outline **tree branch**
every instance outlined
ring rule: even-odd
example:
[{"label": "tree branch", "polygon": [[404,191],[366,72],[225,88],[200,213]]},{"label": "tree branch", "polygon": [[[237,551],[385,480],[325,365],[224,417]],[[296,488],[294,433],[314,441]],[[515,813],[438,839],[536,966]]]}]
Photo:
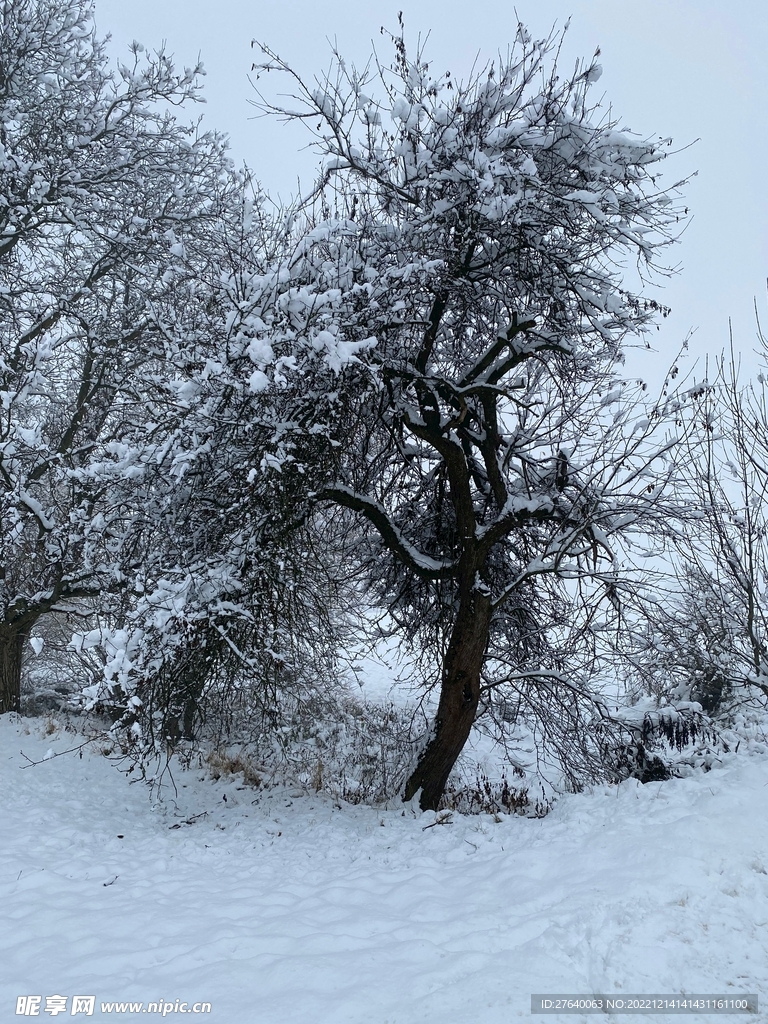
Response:
[{"label": "tree branch", "polygon": [[343,485],[337,485],[324,488],[316,495],[321,499],[327,499],[361,514],[376,528],[388,550],[420,578],[428,580],[450,579],[455,577],[457,570],[455,563],[436,559],[419,551],[403,535],[399,528],[392,522],[384,508],[372,498],[358,493]]}]

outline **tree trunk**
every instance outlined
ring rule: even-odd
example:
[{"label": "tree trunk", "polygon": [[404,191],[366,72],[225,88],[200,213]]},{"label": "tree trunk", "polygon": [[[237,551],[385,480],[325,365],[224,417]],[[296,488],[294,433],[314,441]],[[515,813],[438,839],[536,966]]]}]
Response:
[{"label": "tree trunk", "polygon": [[457,618],[453,628],[443,667],[440,699],[432,736],[405,788],[404,799],[410,800],[421,790],[419,803],[422,810],[436,810],[443,793],[451,771],[468,738],[475,719],[480,695],[480,676],[488,642],[491,616],[490,597],[471,585],[461,594]]},{"label": "tree trunk", "polygon": [[0,714],[20,710],[21,684],[21,673],[24,644],[27,637],[26,631],[15,629],[6,625],[0,625]]}]

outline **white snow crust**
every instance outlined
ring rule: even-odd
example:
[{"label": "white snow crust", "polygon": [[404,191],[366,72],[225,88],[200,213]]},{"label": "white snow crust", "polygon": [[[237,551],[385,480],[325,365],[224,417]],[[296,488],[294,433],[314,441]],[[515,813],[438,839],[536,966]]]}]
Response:
[{"label": "white snow crust", "polygon": [[[151,1021],[148,1014],[98,1014],[100,1001],[211,1001],[210,1015],[165,1017],[221,1024],[504,1024],[530,1016],[530,993],[759,993],[768,1000],[768,761],[756,755],[731,755],[711,773],[642,786],[635,781],[560,798],[546,819],[453,815],[447,824],[405,806],[387,809],[342,805],[323,795],[245,787],[240,775],[213,781],[201,770],[175,771],[176,795],[169,785],[158,802],[143,784],[132,785],[97,751],[51,757],[78,741],[62,730],[46,736],[39,720],[0,719],[0,921],[0,1021],[13,1021],[17,995],[95,994],[97,1010],[92,1020]],[[708,1020],[712,1017],[621,1017],[620,1021]],[[596,1017],[537,1017],[576,1024]]]}]

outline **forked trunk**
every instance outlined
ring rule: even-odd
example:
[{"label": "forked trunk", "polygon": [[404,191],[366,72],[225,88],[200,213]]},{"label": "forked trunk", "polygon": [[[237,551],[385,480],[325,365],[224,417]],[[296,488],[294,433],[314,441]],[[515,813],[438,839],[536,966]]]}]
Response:
[{"label": "forked trunk", "polygon": [[20,710],[22,660],[26,633],[18,629],[14,629],[0,624],[0,714]]},{"label": "forked trunk", "polygon": [[461,596],[458,614],[451,636],[443,667],[440,699],[431,739],[424,750],[414,771],[406,784],[404,799],[410,800],[421,790],[419,803],[422,810],[436,810],[445,788],[450,773],[470,734],[479,704],[481,671],[488,642],[491,615],[490,598],[475,588]]}]

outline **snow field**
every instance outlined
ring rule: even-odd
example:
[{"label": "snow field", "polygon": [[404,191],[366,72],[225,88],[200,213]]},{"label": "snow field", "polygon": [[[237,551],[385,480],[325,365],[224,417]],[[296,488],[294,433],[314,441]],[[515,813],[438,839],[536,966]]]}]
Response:
[{"label": "snow field", "polygon": [[[633,781],[561,798],[545,819],[452,816],[448,824],[405,807],[381,809],[337,805],[327,796],[247,789],[238,775],[213,782],[200,771],[175,771],[177,794],[169,786],[154,803],[142,784],[131,785],[97,750],[60,756],[30,768],[22,765],[71,746],[78,740],[64,730],[45,736],[41,721],[0,719],[0,886],[0,1021],[22,1020],[14,1014],[17,995],[95,994],[97,1008],[92,1020],[147,1021],[148,1014],[99,1014],[101,1001],[206,1000],[214,1008],[207,1016],[166,1016],[222,1024],[502,1024],[530,1016],[530,993],[717,993],[768,992],[768,762],[755,756],[733,756],[711,773],[642,786]],[[708,1020],[712,1017],[624,1017],[617,1021]],[[577,1024],[597,1017],[534,1017]]]}]

